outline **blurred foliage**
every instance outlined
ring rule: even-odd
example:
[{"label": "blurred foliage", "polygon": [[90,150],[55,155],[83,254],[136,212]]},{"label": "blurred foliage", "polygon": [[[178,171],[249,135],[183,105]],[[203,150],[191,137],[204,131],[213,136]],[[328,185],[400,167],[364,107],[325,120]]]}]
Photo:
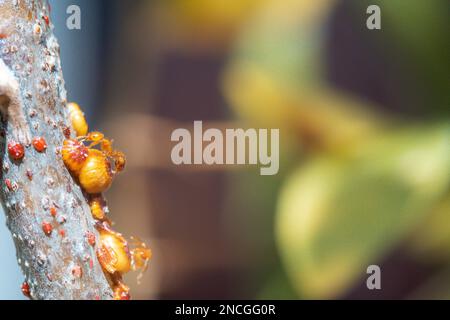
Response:
[{"label": "blurred foliage", "polygon": [[450,300],[450,270],[448,267],[443,270],[438,272],[434,275],[420,287],[414,291],[411,295],[406,298],[411,299],[421,299]]},{"label": "blurred foliage", "polygon": [[156,31],[160,30],[164,36],[160,40],[170,43],[180,49],[199,50],[204,53],[213,49],[226,47],[234,39],[235,34],[239,32],[240,28],[246,21],[266,0],[188,0],[175,0],[167,1],[163,0],[157,2],[156,7],[153,2],[149,2],[149,12],[152,12],[153,18],[157,22]]},{"label": "blurred foliage", "polygon": [[[450,96],[448,71],[450,67],[449,17],[448,0],[316,0],[174,0],[158,2],[155,18],[162,21],[155,29],[163,31],[165,45],[211,54],[211,48],[220,55],[232,45],[232,52],[223,74],[223,92],[237,118],[246,121],[247,126],[277,128],[281,131],[281,166],[279,176],[263,178],[253,171],[230,175],[230,192],[227,211],[237,213],[228,217],[229,232],[243,256],[250,251],[259,271],[251,274],[252,281],[259,284],[261,298],[330,298],[341,297],[364,276],[368,265],[380,263],[383,257],[402,242],[408,240],[410,252],[420,260],[448,261],[450,257],[449,183],[450,177],[450,127],[449,114]],[[381,111],[386,109],[351,92],[340,92],[329,80],[327,54],[331,20],[344,1],[352,31],[368,38],[363,40],[383,55],[393,69],[386,71],[386,77],[399,72],[390,93],[395,101],[410,101],[418,105],[428,123],[415,122]],[[382,31],[366,31],[366,7],[374,3],[381,7]],[[432,286],[440,281],[434,279],[417,294],[443,295]],[[449,274],[444,272],[435,279],[447,279]],[[350,75],[358,77],[357,66]]]},{"label": "blurred foliage", "polygon": [[270,277],[261,290],[257,298],[262,300],[273,299],[288,299],[286,300],[296,299],[298,296],[291,284],[291,283],[287,277],[286,273],[280,268],[274,271],[272,270]]},{"label": "blurred foliage", "polygon": [[437,203],[430,213],[417,229],[409,243],[410,248],[413,254],[418,258],[426,262],[428,261],[432,263],[443,260],[446,262],[450,262],[450,254],[442,254],[445,253],[450,252],[450,194],[448,194],[446,198],[441,202]]},{"label": "blurred foliage", "polygon": [[195,29],[200,29],[209,28],[208,32],[216,32],[219,30],[224,30],[236,27],[244,18],[248,13],[255,9],[256,5],[260,5],[261,0],[242,0],[238,1],[220,0],[211,1],[209,0],[192,0],[188,1],[182,0],[167,1],[166,3],[171,8],[169,9],[175,11],[181,22]]},{"label": "blurred foliage", "polygon": [[[302,147],[305,151],[296,155],[299,168],[286,174],[287,182],[280,195],[276,215],[276,238],[285,269],[299,297],[314,298],[333,298],[341,296],[366,274],[366,266],[377,263],[403,240],[415,233],[417,239],[411,243],[412,251],[422,258],[428,257],[424,252],[445,256],[450,233],[449,208],[444,199],[449,196],[450,164],[450,138],[448,74],[449,67],[448,52],[448,1],[420,1],[386,0],[370,1],[381,6],[383,32],[374,37],[376,46],[382,47],[387,57],[393,57],[402,64],[405,71],[404,78],[420,86],[420,97],[430,104],[420,106],[440,122],[417,125],[378,111],[383,109],[361,98],[337,91],[326,81],[325,42],[328,23],[337,1],[272,0],[267,2],[247,24],[239,39],[224,75],[224,92],[237,116],[256,126],[280,128],[283,136],[282,149]],[[272,289],[274,297],[290,295],[286,278],[277,274],[269,278],[261,295],[268,298]],[[355,28],[365,28],[365,11],[369,1],[351,1],[352,6],[361,12],[362,25]],[[262,188],[255,183],[254,194]],[[406,94],[398,90],[397,95]]]},{"label": "blurred foliage", "polygon": [[287,269],[297,288],[302,295],[313,298],[334,297],[348,289],[352,282],[363,276],[368,265],[375,263],[379,260],[381,254],[385,253],[422,221],[424,217],[448,191],[450,176],[450,125],[439,128],[410,129],[380,136],[356,151],[355,155],[344,159],[329,157],[314,160],[294,173],[283,191],[279,202],[277,228],[279,244]]},{"label": "blurred foliage", "polygon": [[382,117],[368,111],[368,103],[364,104],[353,97],[349,97],[326,86],[323,74],[323,43],[324,21],[331,10],[335,1],[290,1],[293,6],[288,6],[285,2],[271,1],[267,7],[249,26],[243,34],[237,46],[236,52],[225,75],[224,89],[231,104],[238,116],[258,125],[281,128],[285,134],[297,136],[306,144],[312,144],[316,147],[338,149],[346,146],[352,142],[372,133],[382,127]]}]

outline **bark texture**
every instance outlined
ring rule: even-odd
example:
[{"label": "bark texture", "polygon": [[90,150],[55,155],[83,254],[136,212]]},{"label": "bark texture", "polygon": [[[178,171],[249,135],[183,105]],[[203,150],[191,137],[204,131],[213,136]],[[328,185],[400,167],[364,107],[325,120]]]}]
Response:
[{"label": "bark texture", "polygon": [[[112,290],[95,255],[95,246],[91,246],[85,238],[88,231],[98,236],[86,198],[65,167],[60,154],[60,149],[70,126],[66,112],[66,96],[59,55],[59,46],[53,34],[48,3],[43,0],[0,0],[0,104],[2,116],[0,127],[0,156],[2,160],[1,197],[6,216],[7,225],[12,234],[17,252],[17,259],[30,289],[32,299],[112,299]],[[25,157],[15,162],[8,153],[8,143],[15,141],[25,145]],[[37,152],[31,142],[34,137],[43,137],[47,143],[47,149],[43,152]],[[52,231],[47,235],[43,229],[43,224],[50,224]]]}]

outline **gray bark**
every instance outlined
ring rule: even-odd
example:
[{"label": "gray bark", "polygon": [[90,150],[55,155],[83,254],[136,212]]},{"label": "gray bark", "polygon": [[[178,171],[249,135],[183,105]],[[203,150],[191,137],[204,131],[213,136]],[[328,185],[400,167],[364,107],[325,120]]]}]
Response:
[{"label": "gray bark", "polygon": [[[66,112],[66,94],[59,56],[59,46],[53,34],[51,22],[47,25],[46,18],[50,16],[48,3],[43,0],[0,0],[0,101],[2,116],[0,127],[0,156],[3,162],[0,193],[8,227],[12,234],[16,248],[18,262],[30,287],[32,299],[112,299],[112,290],[96,257],[95,248],[86,241],[86,232],[92,232],[98,237],[86,198],[63,164],[60,149],[65,138],[63,131],[70,126]],[[12,141],[21,142],[25,147],[25,157],[16,162],[9,157],[7,144]],[[44,137],[48,146],[45,152],[38,153],[30,143],[34,137]],[[50,235],[44,234],[42,223],[50,223],[54,229]],[[51,216],[51,207],[56,207],[56,217]]]}]

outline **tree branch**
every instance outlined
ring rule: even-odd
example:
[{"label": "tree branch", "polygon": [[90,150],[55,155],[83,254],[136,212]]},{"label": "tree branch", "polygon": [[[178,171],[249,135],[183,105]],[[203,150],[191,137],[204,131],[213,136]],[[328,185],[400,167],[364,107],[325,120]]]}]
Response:
[{"label": "tree branch", "polygon": [[[7,225],[12,234],[16,248],[18,261],[24,273],[32,299],[111,299],[113,294],[107,279],[96,257],[95,247],[85,239],[88,233],[98,236],[86,198],[65,167],[60,154],[60,149],[70,126],[66,112],[66,93],[61,69],[58,44],[49,21],[49,6],[45,0],[0,0],[0,103],[2,118],[0,125],[0,155],[3,162],[0,194],[6,216]],[[43,137],[48,147],[40,152],[31,143],[35,137]],[[20,158],[20,145],[24,146],[24,157]],[[15,150],[13,144],[19,145]]]}]

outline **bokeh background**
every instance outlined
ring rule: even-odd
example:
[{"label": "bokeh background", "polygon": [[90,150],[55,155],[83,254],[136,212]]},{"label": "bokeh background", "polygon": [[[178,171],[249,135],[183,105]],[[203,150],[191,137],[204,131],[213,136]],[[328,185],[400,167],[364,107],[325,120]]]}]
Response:
[{"label": "bokeh background", "polygon": [[[61,45],[61,56],[69,99],[78,102],[85,110],[92,129],[104,131],[128,157],[128,168],[115,182],[107,195],[115,228],[124,234],[139,236],[153,249],[153,258],[141,284],[137,286],[136,273],[126,277],[135,299],[259,298],[278,299],[379,299],[450,298],[450,41],[448,0],[173,0],[169,1],[75,0],[52,0],[52,20]],[[280,172],[275,176],[260,176],[256,167],[174,167],[170,160],[170,134],[173,128],[191,127],[194,120],[202,120],[209,126],[224,128],[242,127],[279,128],[281,137]],[[22,277],[17,266],[11,238],[0,215],[0,254],[4,271],[0,273],[0,299],[21,299],[20,286]],[[380,265],[382,273],[382,290],[371,291],[366,288],[367,266]],[[79,4],[82,14],[82,30],[68,30],[66,8],[71,4]],[[366,8],[371,4],[380,5],[382,30],[366,29]]]}]

